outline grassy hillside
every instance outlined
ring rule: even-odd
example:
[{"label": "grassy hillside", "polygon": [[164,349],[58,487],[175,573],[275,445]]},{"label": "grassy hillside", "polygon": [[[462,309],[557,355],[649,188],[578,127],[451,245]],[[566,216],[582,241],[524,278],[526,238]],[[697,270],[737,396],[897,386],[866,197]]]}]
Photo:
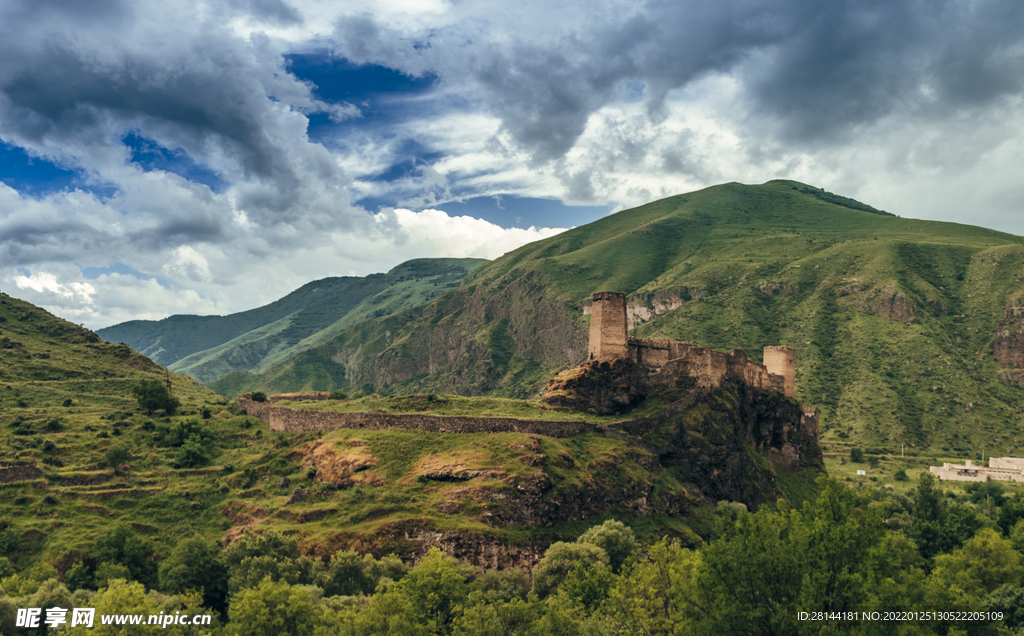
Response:
[{"label": "grassy hillside", "polygon": [[361,278],[357,277],[328,278],[312,282],[267,306],[227,316],[173,316],[160,321],[131,321],[100,330],[98,334],[109,341],[126,343],[177,372],[188,375],[200,382],[209,382],[230,372],[258,370],[325,339],[355,322],[391,314],[404,307],[423,304],[457,284],[465,275],[487,261],[479,259],[417,259],[401,264],[385,274],[376,274]]},{"label": "grassy hillside", "polygon": [[[63,574],[79,562],[95,568],[96,540],[122,524],[154,545],[150,562],[165,558],[181,538],[195,536],[218,541],[239,536],[246,530],[275,528],[300,538],[305,552],[323,555],[348,546],[384,554],[408,554],[417,548],[415,537],[497,542],[541,550],[552,540],[575,537],[591,524],[594,501],[605,504],[604,491],[628,495],[623,486],[654,489],[656,496],[691,503],[688,520],[699,525],[708,512],[703,502],[689,496],[670,475],[657,477],[641,466],[647,452],[597,433],[564,440],[513,433],[453,435],[415,431],[342,431],[300,434],[271,433],[261,421],[240,414],[235,406],[185,376],[170,373],[125,346],[103,342],[95,334],[0,293],[0,555],[11,560],[16,571],[46,578],[56,569]],[[141,411],[131,391],[141,380],[168,380],[182,407],[174,414]],[[666,532],[694,537],[683,518],[652,515],[637,520],[636,529],[650,538]],[[490,401],[472,405],[443,395],[437,402],[479,413],[532,407]],[[583,488],[589,498],[564,508]],[[631,518],[630,510],[619,510],[621,518]]]},{"label": "grassy hillside", "polygon": [[765,345],[783,344],[797,349],[798,399],[822,407],[823,439],[888,451],[969,455],[1024,453],[1022,390],[996,379],[1006,368],[993,358],[993,342],[1006,306],[1023,292],[1024,239],[979,227],[899,218],[860,203],[795,182],[775,181],[759,186],[726,184],[652,203],[523,247],[477,270],[457,288],[425,306],[359,325],[258,375],[227,377],[213,385],[218,391],[355,388],[382,393],[442,391],[471,395],[534,396],[551,373],[583,359],[587,340],[586,301],[594,291],[626,291],[639,323],[633,335],[670,337],[720,349],[743,348],[756,360]]}]

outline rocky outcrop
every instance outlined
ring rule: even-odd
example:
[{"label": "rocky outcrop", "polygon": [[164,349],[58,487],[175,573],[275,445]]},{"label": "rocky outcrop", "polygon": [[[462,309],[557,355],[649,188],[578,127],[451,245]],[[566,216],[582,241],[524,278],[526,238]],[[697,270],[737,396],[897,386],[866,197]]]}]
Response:
[{"label": "rocky outcrop", "polygon": [[738,501],[753,507],[776,500],[781,495],[777,487],[776,469],[797,472],[808,470],[824,472],[823,458],[818,441],[818,423],[816,409],[806,409],[791,399],[754,389],[740,382],[731,381],[714,390],[694,389],[675,403],[649,416],[612,425],[615,429],[635,437],[656,454],[661,466],[670,471],[682,482],[695,485],[703,496],[713,501],[724,500]]},{"label": "rocky outcrop", "polygon": [[881,316],[906,323],[915,322],[913,305],[907,296],[894,288],[888,287],[879,292],[868,304],[870,310]]},{"label": "rocky outcrop", "polygon": [[[1024,369],[1024,307],[1018,307],[1019,299],[1012,299],[1008,304],[1003,318],[998,324],[994,346],[994,356],[1000,363]],[[1007,380],[1000,377],[1003,382]]]}]

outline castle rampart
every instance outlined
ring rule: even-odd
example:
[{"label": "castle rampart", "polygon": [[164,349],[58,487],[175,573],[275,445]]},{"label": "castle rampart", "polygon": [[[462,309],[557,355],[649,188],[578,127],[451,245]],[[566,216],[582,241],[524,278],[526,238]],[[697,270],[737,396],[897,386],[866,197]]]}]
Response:
[{"label": "castle rampart", "polygon": [[593,431],[594,425],[580,421],[523,420],[512,418],[495,418],[374,413],[342,413],[329,411],[298,409],[273,405],[275,401],[288,400],[297,401],[295,396],[273,396],[265,403],[253,402],[249,393],[238,397],[239,405],[246,413],[262,420],[274,431],[300,432],[343,429],[387,430],[419,430],[444,433],[478,433],[515,432],[564,438]]}]

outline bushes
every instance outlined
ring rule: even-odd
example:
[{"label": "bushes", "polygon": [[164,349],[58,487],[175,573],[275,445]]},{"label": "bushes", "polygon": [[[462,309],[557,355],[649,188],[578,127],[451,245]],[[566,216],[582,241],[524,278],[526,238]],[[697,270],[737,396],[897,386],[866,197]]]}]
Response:
[{"label": "bushes", "polygon": [[167,386],[162,381],[154,380],[143,380],[133,387],[131,391],[138,401],[139,408],[145,411],[147,415],[152,415],[156,410],[163,409],[168,416],[173,415],[180,405],[179,399],[170,396]]}]

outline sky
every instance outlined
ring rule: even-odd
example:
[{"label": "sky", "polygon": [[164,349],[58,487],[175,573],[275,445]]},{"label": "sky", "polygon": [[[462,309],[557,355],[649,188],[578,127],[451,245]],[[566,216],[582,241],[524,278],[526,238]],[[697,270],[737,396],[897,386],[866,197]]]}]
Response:
[{"label": "sky", "polygon": [[219,0],[142,3],[125,0],[0,0],[0,290],[91,328],[175,314],[227,314],[266,304],[310,281],[329,276],[364,276],[418,257],[497,257],[524,244],[649,201],[725,182],[762,183],[779,177],[809,183],[906,217],[971,223],[1024,236],[1024,4],[1017,0],[717,0],[534,2],[455,1]]}]

